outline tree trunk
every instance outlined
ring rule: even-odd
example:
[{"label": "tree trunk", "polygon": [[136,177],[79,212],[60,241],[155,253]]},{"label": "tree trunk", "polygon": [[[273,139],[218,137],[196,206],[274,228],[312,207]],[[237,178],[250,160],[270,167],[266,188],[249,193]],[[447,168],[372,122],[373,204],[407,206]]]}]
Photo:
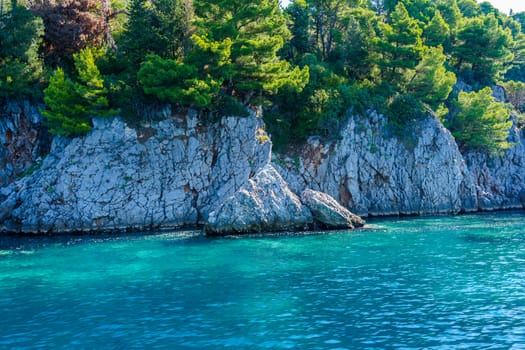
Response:
[{"label": "tree trunk", "polygon": [[109,2],[109,0],[102,0],[102,9],[104,20],[104,27],[105,25],[104,32],[104,40],[108,46],[111,50],[116,51],[117,49],[115,41],[112,35],[111,27],[110,23],[111,9]]}]

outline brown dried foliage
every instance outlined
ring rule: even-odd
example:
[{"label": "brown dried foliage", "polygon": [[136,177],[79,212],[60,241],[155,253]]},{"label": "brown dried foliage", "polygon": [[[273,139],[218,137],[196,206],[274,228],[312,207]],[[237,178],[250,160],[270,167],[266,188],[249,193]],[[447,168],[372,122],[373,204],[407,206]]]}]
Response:
[{"label": "brown dried foliage", "polygon": [[56,65],[59,64],[62,57],[75,53],[88,46],[99,46],[110,31],[107,19],[107,12],[103,7],[103,2],[95,0],[41,0],[31,4],[31,9],[34,14],[43,18],[45,28],[44,45],[43,43],[44,56],[48,64]]}]

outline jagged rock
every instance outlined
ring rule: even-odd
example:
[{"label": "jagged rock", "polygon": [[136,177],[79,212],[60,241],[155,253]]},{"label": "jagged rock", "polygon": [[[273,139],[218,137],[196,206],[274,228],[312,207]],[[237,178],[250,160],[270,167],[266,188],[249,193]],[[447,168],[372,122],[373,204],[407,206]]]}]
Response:
[{"label": "jagged rock", "polygon": [[522,131],[514,125],[511,131],[509,139],[515,146],[510,149],[505,151],[502,155],[489,155],[481,153],[471,152],[465,155],[466,160],[476,187],[478,203],[478,209],[483,210],[514,209],[525,208],[525,139]]},{"label": "jagged rock", "polygon": [[320,227],[330,229],[351,229],[364,226],[364,222],[361,218],[340,205],[336,200],[327,194],[309,189],[307,189],[301,193],[301,200],[303,204],[311,210],[314,220]]},{"label": "jagged rock", "polygon": [[295,160],[292,156],[273,160],[293,191],[300,192],[308,187],[327,193],[337,199],[343,206],[360,215],[375,215],[426,214],[468,212],[480,210],[519,209],[525,207],[524,195],[525,185],[525,137],[522,129],[513,128],[508,139],[515,146],[498,156],[472,152],[462,155],[449,131],[436,119],[430,116],[418,122],[413,130],[401,136],[390,135],[386,117],[370,111],[367,117],[350,117],[337,142],[323,142],[318,138],[310,138]]},{"label": "jagged rock", "polygon": [[496,102],[505,102],[507,101],[506,96],[506,92],[504,87],[500,85],[496,85],[492,86],[492,88],[493,93],[492,94]]},{"label": "jagged rock", "polygon": [[29,172],[37,167],[42,156],[49,151],[49,137],[42,123],[43,118],[36,107],[26,102],[7,102],[0,110],[0,188],[8,185],[14,181],[26,172]]},{"label": "jagged rock", "polygon": [[220,207],[209,215],[207,224],[204,229],[208,235],[220,235],[236,233],[249,233],[267,231],[279,231],[303,229],[312,223],[312,216],[309,210],[302,205],[298,197],[290,191],[287,185],[279,174],[271,165],[267,165],[256,174],[232,196],[226,199]]},{"label": "jagged rock", "polygon": [[3,189],[0,198],[0,207],[5,208],[1,214],[0,231],[35,233],[81,231],[95,231],[170,228],[184,226],[196,226],[200,220],[206,220],[209,213],[220,200],[236,192],[252,174],[269,162],[271,143],[261,143],[256,137],[257,130],[262,127],[262,120],[255,112],[248,118],[224,117],[217,122],[203,127],[196,113],[188,113],[184,116],[172,116],[165,120],[132,129],[119,118],[94,120],[94,129],[85,137],[70,139],[56,136],[49,154],[32,176],[28,176]]},{"label": "jagged rock", "polygon": [[[265,168],[271,156],[271,145],[264,136],[259,111],[252,111],[248,118],[224,117],[217,122],[203,125],[196,111],[190,110],[184,115],[175,115],[168,107],[162,110],[164,120],[131,128],[119,118],[94,120],[94,128],[86,137],[72,139],[55,136],[49,153],[37,167],[33,167],[34,173],[15,181],[42,152],[46,139],[31,129],[42,120],[36,109],[27,104],[8,104],[0,113],[4,118],[0,118],[0,231],[35,233],[79,231],[95,231],[168,228],[213,223],[222,213],[215,209],[224,199],[234,195],[248,204],[258,205],[265,210],[276,210],[268,196],[265,203],[249,202],[260,195],[254,181],[270,181],[267,188],[284,182],[277,173],[282,174],[292,192],[299,193],[308,188],[326,193],[353,212],[362,215],[428,214],[518,208],[525,208],[525,138],[522,130],[514,127],[509,140],[516,146],[499,156],[489,156],[477,153],[461,154],[453,137],[438,120],[430,116],[418,121],[412,129],[401,136],[392,135],[386,117],[371,111],[365,116],[350,116],[337,140],[328,142],[312,136],[297,156],[274,158],[274,169]],[[248,224],[256,230],[302,228],[310,222],[300,214],[297,222],[292,216],[287,224],[286,214],[278,226],[269,219],[275,214],[265,212],[266,217]],[[225,203],[222,210],[236,211]],[[294,198],[281,193],[274,198]],[[267,180],[259,180],[258,174]]]},{"label": "jagged rock", "polygon": [[279,170],[294,192],[301,193],[306,187],[326,193],[334,198],[345,207],[359,215],[384,215],[454,213],[476,209],[476,190],[465,162],[452,136],[437,119],[429,117],[419,122],[412,130],[401,137],[390,134],[387,118],[374,112],[370,112],[366,117],[352,116],[341,131],[339,141],[324,142],[317,138],[310,138],[299,154],[299,160],[281,160]]}]

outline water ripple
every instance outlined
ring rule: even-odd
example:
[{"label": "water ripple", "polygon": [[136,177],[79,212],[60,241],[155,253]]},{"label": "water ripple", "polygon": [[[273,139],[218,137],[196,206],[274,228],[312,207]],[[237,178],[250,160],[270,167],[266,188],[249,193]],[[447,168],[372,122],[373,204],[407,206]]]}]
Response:
[{"label": "water ripple", "polygon": [[9,239],[0,242],[0,348],[104,348],[127,349],[153,348],[202,349],[230,348],[235,349],[379,349],[388,348],[411,349],[525,349],[525,220],[522,212],[451,217],[386,220],[374,221],[369,229],[325,235],[257,235],[244,239],[207,239],[191,232],[142,235],[49,239]]}]

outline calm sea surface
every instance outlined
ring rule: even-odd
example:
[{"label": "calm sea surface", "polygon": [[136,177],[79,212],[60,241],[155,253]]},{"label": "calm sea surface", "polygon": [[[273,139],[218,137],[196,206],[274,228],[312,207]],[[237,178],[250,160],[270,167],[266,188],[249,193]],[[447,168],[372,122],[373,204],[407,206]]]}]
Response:
[{"label": "calm sea surface", "polygon": [[58,348],[119,349],[145,348],[206,349],[228,348],[235,349],[382,349],[386,348],[473,349],[525,349],[525,212],[450,217],[373,220],[367,229],[326,234],[255,236],[239,238],[210,239],[195,236],[195,232],[56,238],[0,238],[0,349],[23,348],[54,349]]}]

